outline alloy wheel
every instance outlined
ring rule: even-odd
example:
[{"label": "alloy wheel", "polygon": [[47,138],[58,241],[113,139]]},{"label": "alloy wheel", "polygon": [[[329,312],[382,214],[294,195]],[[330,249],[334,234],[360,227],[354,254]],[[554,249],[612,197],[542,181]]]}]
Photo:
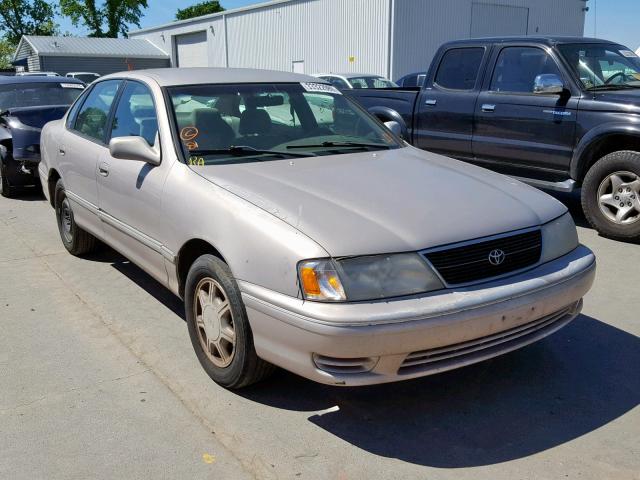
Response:
[{"label": "alloy wheel", "polygon": [[209,359],[216,366],[222,368],[228,367],[231,363],[235,354],[236,334],[233,316],[228,297],[221,285],[213,279],[208,277],[201,279],[195,290],[194,307],[194,316],[196,320],[196,326],[201,346]]},{"label": "alloy wheel", "polygon": [[598,198],[598,204],[601,211],[607,219],[617,224],[624,225],[630,224],[640,220],[640,177],[633,172],[625,171],[618,171],[608,175],[601,183],[597,192]]}]

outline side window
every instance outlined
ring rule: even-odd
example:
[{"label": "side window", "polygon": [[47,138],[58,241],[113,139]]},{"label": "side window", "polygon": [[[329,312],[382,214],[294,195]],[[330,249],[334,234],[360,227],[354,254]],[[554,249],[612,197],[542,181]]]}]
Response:
[{"label": "side window", "polygon": [[66,124],[67,128],[72,128],[76,120],[78,112],[83,103],[90,92],[89,91],[80,95],[71,107],[67,116]]},{"label": "side window", "polygon": [[150,146],[154,145],[158,128],[157,117],[152,95],[148,88],[143,84],[136,82],[127,82],[118,103],[112,125],[111,138],[127,136],[139,136],[144,138]]},{"label": "side window", "polygon": [[97,83],[88,95],[79,112],[73,129],[83,134],[100,141],[104,141],[105,130],[111,106],[116,95],[121,81],[119,80],[110,80]]},{"label": "side window", "polygon": [[343,80],[337,77],[321,77],[325,80],[329,82],[335,87],[341,90],[350,88],[348,84]]},{"label": "side window", "polygon": [[473,48],[457,48],[449,50],[444,54],[437,71],[434,83],[446,89],[459,90],[472,90],[475,86],[484,53],[484,48],[475,47]]},{"label": "side window", "polygon": [[501,51],[496,63],[491,82],[490,90],[497,92],[524,93],[532,93],[536,76],[543,74],[555,74],[561,77],[561,74],[553,58],[548,55],[545,51],[539,48],[531,47],[506,47]]}]

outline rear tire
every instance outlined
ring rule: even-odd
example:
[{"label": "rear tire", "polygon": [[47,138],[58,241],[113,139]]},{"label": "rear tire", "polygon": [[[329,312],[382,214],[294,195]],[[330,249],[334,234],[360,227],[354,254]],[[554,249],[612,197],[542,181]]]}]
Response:
[{"label": "rear tire", "polygon": [[607,155],[598,160],[590,169],[584,179],[582,189],[582,206],[586,217],[589,222],[600,234],[614,239],[630,241],[640,241],[640,153],[633,151],[619,151]]},{"label": "rear tire", "polygon": [[61,239],[63,244],[69,253],[75,256],[80,256],[91,252],[95,250],[97,245],[97,239],[92,235],[81,228],[75,223],[73,212],[61,179],[59,179],[55,188],[55,208],[56,218]]},{"label": "rear tire", "polygon": [[240,389],[264,379],[274,371],[275,367],[258,357],[255,350],[252,333],[240,292],[228,266],[214,255],[203,255],[194,262],[189,271],[185,287],[185,306],[187,323],[192,345],[203,368],[216,383],[228,389]]}]

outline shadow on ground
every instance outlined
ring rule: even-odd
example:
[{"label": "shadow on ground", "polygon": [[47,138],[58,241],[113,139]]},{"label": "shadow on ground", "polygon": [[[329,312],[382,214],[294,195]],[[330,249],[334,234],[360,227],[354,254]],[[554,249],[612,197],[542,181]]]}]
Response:
[{"label": "shadow on ground", "polygon": [[274,407],[297,411],[316,411],[338,406],[339,411],[311,416],[309,420],[321,428],[357,447],[374,454],[422,465],[443,468],[458,468],[488,465],[525,457],[549,449],[598,429],[637,406],[640,399],[640,339],[588,316],[582,316],[557,334],[527,348],[499,358],[459,370],[408,382],[350,389],[322,386],[281,371],[264,384],[239,392],[245,398]]}]

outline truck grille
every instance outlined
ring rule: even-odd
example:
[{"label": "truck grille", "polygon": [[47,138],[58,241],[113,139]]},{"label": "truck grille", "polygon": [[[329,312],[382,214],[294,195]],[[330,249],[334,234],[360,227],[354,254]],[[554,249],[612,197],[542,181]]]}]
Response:
[{"label": "truck grille", "polygon": [[[527,232],[474,243],[462,246],[443,249],[424,253],[424,255],[446,282],[450,285],[461,284],[478,281],[512,272],[535,264],[539,261],[541,250],[541,230],[535,230]],[[492,253],[494,258],[489,258]]]}]

